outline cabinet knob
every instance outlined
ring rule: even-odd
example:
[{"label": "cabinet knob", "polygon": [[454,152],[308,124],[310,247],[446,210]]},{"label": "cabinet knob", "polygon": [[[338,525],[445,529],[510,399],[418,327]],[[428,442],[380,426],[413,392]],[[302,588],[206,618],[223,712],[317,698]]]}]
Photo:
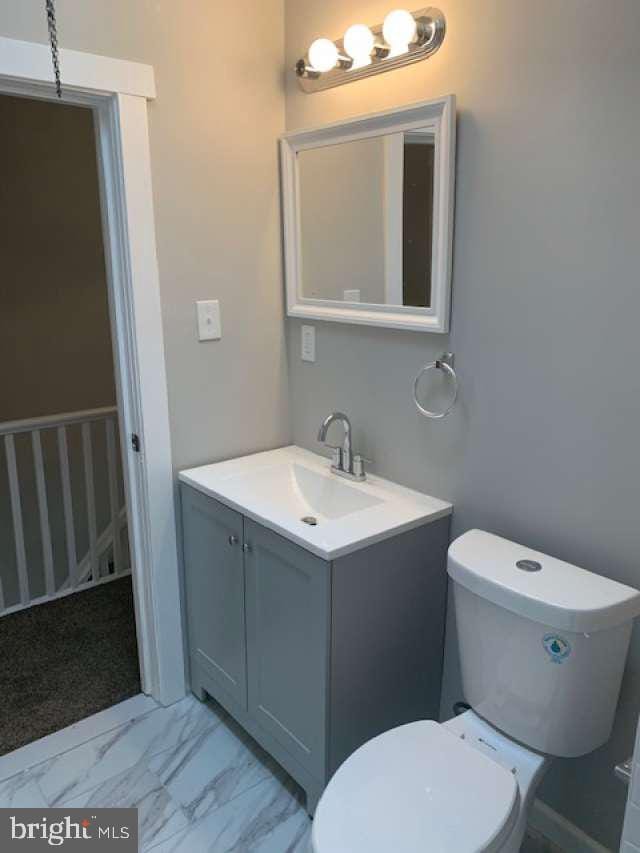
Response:
[{"label": "cabinet knob", "polygon": [[239,540],[239,538],[235,535],[231,535],[228,537],[228,541],[231,546],[234,546],[238,544]]},{"label": "cabinet knob", "polygon": [[251,553],[253,549],[251,544],[249,543],[244,543],[243,546],[243,551],[246,553]]}]

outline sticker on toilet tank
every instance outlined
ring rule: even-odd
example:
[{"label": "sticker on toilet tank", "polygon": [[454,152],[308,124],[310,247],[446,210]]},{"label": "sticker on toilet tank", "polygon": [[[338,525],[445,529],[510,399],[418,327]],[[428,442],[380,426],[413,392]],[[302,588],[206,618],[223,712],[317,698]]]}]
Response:
[{"label": "sticker on toilet tank", "polygon": [[571,644],[564,638],[556,634],[546,634],[542,640],[543,647],[549,656],[552,662],[559,664],[564,662],[571,655]]}]

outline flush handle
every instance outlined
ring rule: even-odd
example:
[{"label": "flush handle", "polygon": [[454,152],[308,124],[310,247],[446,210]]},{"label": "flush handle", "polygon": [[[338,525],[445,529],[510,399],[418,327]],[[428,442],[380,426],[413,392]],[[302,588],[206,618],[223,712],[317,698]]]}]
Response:
[{"label": "flush handle", "polygon": [[628,786],[630,784],[632,776],[632,770],[633,758],[629,757],[626,761],[622,762],[614,768],[615,775]]}]

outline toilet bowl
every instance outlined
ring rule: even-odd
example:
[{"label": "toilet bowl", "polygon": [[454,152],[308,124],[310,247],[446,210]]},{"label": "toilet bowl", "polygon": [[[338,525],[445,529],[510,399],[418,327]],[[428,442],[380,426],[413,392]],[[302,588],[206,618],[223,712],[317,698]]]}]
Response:
[{"label": "toilet bowl", "polygon": [[532,801],[553,756],[573,757],[589,753],[609,740],[634,617],[640,615],[640,595],[636,590],[485,532],[473,530],[458,538],[449,548],[448,571],[451,580],[464,695],[472,709],[443,724],[427,720],[412,722],[381,734],[358,748],[337,770],[320,799],[314,819],[310,847],[314,853],[518,853]]},{"label": "toilet bowl", "polygon": [[445,724],[420,720],[389,731],[364,744],[339,768],[319,803],[312,828],[311,849],[314,853],[425,853],[485,851],[489,853],[518,853],[525,830],[528,807],[551,760],[515,743],[499,733],[470,710]]}]

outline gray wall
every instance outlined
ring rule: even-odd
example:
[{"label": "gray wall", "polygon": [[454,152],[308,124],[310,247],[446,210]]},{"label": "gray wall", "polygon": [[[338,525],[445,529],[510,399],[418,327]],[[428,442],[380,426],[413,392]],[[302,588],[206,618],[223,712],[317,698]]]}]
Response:
[{"label": "gray wall", "polygon": [[[298,443],[312,447],[321,416],[343,406],[354,416],[358,446],[376,459],[380,473],[456,502],[456,533],[478,524],[621,580],[640,584],[638,417],[640,413],[637,318],[640,310],[638,221],[640,108],[638,100],[640,8],[636,0],[620,0],[606,12],[595,0],[530,3],[496,0],[480,8],[470,0],[442,0],[449,27],[444,47],[429,62],[309,97],[298,92],[290,75],[286,100],[289,130],[455,91],[460,105],[453,324],[451,338],[464,391],[456,413],[444,423],[426,422],[412,408],[409,385],[418,366],[449,344],[446,337],[318,324],[318,363],[299,362],[299,323],[288,322],[293,430]],[[113,0],[58,0],[61,43],[70,47],[154,64],[160,97],[150,106],[152,161],[175,467],[284,443],[289,438],[279,250],[276,139],[283,126],[281,2],[253,4]],[[545,784],[544,799],[597,838],[614,848],[621,824],[625,793],[611,775],[611,764],[631,751],[634,721],[640,701],[640,638],[635,637],[613,741],[592,758],[558,764]],[[288,1],[286,11],[288,68],[319,32],[336,37],[353,21],[381,22],[390,5],[379,0]],[[0,34],[45,42],[47,27],[37,0],[5,0],[0,7]],[[194,339],[193,300],[220,296],[225,337],[221,343],[200,345]],[[454,660],[448,660],[445,708],[459,693]],[[250,13],[252,38],[219,39],[219,31],[243,32]]]},{"label": "gray wall", "polygon": [[[225,0],[215,3],[200,0],[178,3],[168,0],[57,0],[59,39],[63,47],[148,63],[155,67],[158,97],[149,107],[155,209],[172,435],[173,463],[178,468],[282,444],[289,439],[279,237],[277,138],[284,126],[284,106],[280,79],[284,36],[282,3],[272,0],[246,6]],[[37,0],[5,0],[0,5],[0,35],[45,42],[47,34],[43,4]],[[221,342],[197,343],[194,300],[212,297],[221,299],[223,338]],[[242,38],[250,19],[251,38]]]},{"label": "gray wall", "polygon": [[[454,92],[459,104],[456,219],[452,329],[450,337],[317,323],[317,364],[300,362],[300,323],[288,320],[294,442],[315,449],[318,423],[332,409],[344,409],[354,418],[356,446],[375,459],[377,472],[455,502],[455,534],[474,526],[484,527],[622,581],[640,586],[640,414],[639,159],[640,4],[635,0],[619,0],[608,8],[604,26],[602,4],[593,0],[531,3],[495,0],[481,7],[471,0],[441,0],[449,29],[443,47],[430,61],[319,94],[302,95],[291,76],[287,93],[287,129],[292,130]],[[543,786],[542,799],[603,843],[617,849],[626,791],[612,776],[612,766],[631,752],[640,699],[640,633],[635,633],[614,734],[610,744],[586,759],[558,762]],[[289,68],[318,34],[337,37],[354,21],[380,22],[390,7],[387,1],[287,0],[286,54]],[[411,382],[419,366],[449,345],[455,351],[462,390],[458,410],[444,422],[430,422],[418,416],[411,399]],[[446,715],[460,691],[453,643],[449,643],[443,709]]]}]

